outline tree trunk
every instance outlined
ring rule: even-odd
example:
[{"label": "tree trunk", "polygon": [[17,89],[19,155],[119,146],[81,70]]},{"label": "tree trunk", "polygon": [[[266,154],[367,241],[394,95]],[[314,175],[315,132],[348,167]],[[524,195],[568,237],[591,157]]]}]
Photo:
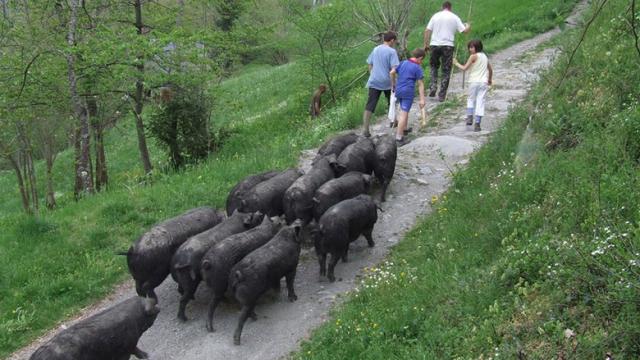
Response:
[{"label": "tree trunk", "polygon": [[54,192],[52,170],[56,155],[53,148],[52,137],[46,136],[44,140],[44,156],[46,164],[46,195],[45,199],[46,207],[51,210],[56,207],[55,193]]},{"label": "tree trunk", "polygon": [[35,169],[33,163],[33,153],[31,143],[24,122],[18,122],[16,125],[17,135],[18,133],[19,153],[20,163],[23,168],[23,179],[26,183],[25,189],[28,194],[32,204],[31,208],[35,211],[39,209],[38,202],[39,199],[37,191],[37,185]]},{"label": "tree trunk", "polygon": [[100,192],[103,188],[106,189],[108,184],[108,175],[107,168],[105,151],[104,146],[104,127],[101,120],[97,120],[93,122],[94,130],[94,141],[96,161],[95,168],[95,176],[96,190]]},{"label": "tree trunk", "polygon": [[[80,189],[78,189],[77,196],[84,194],[92,194],[94,191],[92,179],[90,175],[89,162],[90,140],[88,117],[87,111],[77,91],[77,78],[75,70],[75,63],[76,59],[74,54],[70,52],[66,56],[68,68],[69,89],[73,106],[74,114],[78,123],[77,140],[80,145],[76,148],[79,153],[76,157],[77,162],[76,167],[76,177],[79,181]],[[70,47],[75,47],[75,35],[77,27],[78,0],[70,0],[71,12],[69,20],[68,35],[67,40]]]},{"label": "tree trunk", "polygon": [[13,155],[8,155],[7,158],[11,164],[14,170],[16,175],[21,196],[22,203],[24,211],[30,215],[34,214],[30,206],[30,201],[28,193],[25,187],[21,169],[19,164],[16,160]]},{"label": "tree trunk", "polygon": [[[144,85],[143,81],[144,77],[144,58],[139,55],[136,66],[138,73],[138,77],[136,81],[136,89],[134,99],[135,103],[134,110],[134,117],[136,122],[136,126],[139,150],[145,174],[151,173],[152,167],[148,150],[144,128],[144,125],[141,113],[142,113],[144,102]],[[144,36],[144,25],[142,19],[142,7],[141,0],[135,0],[134,5],[135,9],[136,25],[137,31],[140,36]]]}]

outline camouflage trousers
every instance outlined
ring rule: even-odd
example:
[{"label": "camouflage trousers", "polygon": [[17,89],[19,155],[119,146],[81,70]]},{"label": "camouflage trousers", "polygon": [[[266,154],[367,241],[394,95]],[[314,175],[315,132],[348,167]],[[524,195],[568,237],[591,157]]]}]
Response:
[{"label": "camouflage trousers", "polygon": [[442,70],[440,85],[440,90],[438,94],[438,98],[443,101],[446,95],[449,84],[450,76],[452,68],[453,55],[454,51],[454,47],[450,46],[431,46],[430,67],[430,77],[429,96],[435,96],[438,89],[438,71],[441,66]]}]

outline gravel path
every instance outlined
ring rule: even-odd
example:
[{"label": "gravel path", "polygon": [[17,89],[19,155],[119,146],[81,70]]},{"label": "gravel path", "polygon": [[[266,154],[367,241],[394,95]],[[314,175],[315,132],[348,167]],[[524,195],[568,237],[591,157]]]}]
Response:
[{"label": "gravel path", "polygon": [[[317,260],[311,248],[303,250],[295,285],[298,301],[291,303],[286,300],[286,291],[266,296],[257,307],[258,321],[248,321],[244,328],[241,346],[233,346],[232,337],[240,308],[233,303],[222,303],[217,311],[215,319],[217,332],[209,334],[205,329],[207,304],[210,294],[206,286],[200,286],[196,298],[187,308],[188,323],[182,323],[175,319],[179,300],[175,282],[170,277],[156,290],[162,310],[152,328],[145,333],[138,345],[155,360],[246,359],[264,360],[280,358],[297,349],[300,340],[306,338],[314,328],[326,320],[330,309],[349,291],[357,285],[361,269],[381,263],[390,250],[419,219],[431,212],[430,199],[444,192],[450,183],[451,171],[466,164],[471,154],[478,149],[501,124],[507,115],[511,105],[522,100],[533,82],[537,80],[537,73],[551,64],[558,50],[549,48],[528,57],[534,49],[560,32],[556,29],[489,56],[494,69],[494,87],[487,97],[486,115],[480,132],[473,132],[471,127],[464,125],[464,106],[443,110],[437,118],[438,127],[415,133],[410,143],[399,149],[396,172],[374,232],[375,248],[368,248],[363,238],[351,244],[348,263],[339,263],[336,269],[337,282],[319,281]],[[85,310],[80,319],[134,295],[133,282],[129,281],[122,285],[107,299]],[[462,98],[461,73],[455,73],[451,81],[450,99]],[[13,355],[8,359],[26,359],[37,346],[51,337],[52,333]],[[375,135],[389,132],[387,121],[381,119],[372,129]],[[316,149],[302,152],[301,167],[307,168]],[[417,130],[418,124],[417,103],[413,106],[409,121]],[[582,2],[567,23],[571,25],[576,23],[577,16],[586,6],[586,2]],[[430,112],[438,105],[429,98],[427,107]]]}]

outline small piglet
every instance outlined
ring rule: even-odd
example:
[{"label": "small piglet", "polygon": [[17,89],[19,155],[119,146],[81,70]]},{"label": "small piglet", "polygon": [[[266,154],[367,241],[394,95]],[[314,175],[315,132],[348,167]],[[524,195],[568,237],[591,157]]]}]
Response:
[{"label": "small piglet", "polygon": [[248,254],[268,242],[278,231],[281,227],[280,221],[273,222],[270,218],[264,217],[262,224],[254,228],[241,233],[235,234],[228,237],[215,245],[207,251],[202,260],[201,269],[202,276],[207,284],[213,291],[213,296],[210,303],[207,324],[207,328],[210,332],[214,331],[212,320],[216,307],[223,298],[228,286],[229,275],[232,267]]},{"label": "small piglet", "polygon": [[255,175],[249,176],[242,180],[234,186],[227,197],[226,206],[227,215],[231,215],[237,209],[241,206],[241,201],[247,192],[261,182],[267,180],[280,173],[281,172],[275,171],[270,171]]},{"label": "small piglet", "polygon": [[154,226],[140,237],[129,249],[126,254],[129,270],[136,283],[136,290],[139,296],[149,296],[158,299],[153,289],[161,284],[170,272],[171,260],[177,248],[190,237],[211,228],[225,219],[224,213],[208,207],[202,207],[191,210],[184,214],[170,219]]},{"label": "small piglet", "polygon": [[135,296],[86,319],[80,321],[61,331],[32,354],[29,360],[128,360],[132,354],[139,359],[147,359],[148,355],[137,347],[137,343],[142,335],[154,322],[160,310],[156,305],[156,300],[148,298],[143,298]]},{"label": "small piglet", "polygon": [[[374,242],[372,236],[373,227],[377,220],[377,206],[369,195],[358,195],[357,197],[342,201],[328,209],[321,217],[317,228],[311,231],[320,267],[320,275],[326,275],[331,282],[335,281],[334,270],[335,266],[341,257],[346,262],[349,244],[359,238],[360,234],[364,235],[370,247],[374,247]],[[326,271],[326,259],[328,253],[332,255],[329,264],[328,275]]]},{"label": "small piglet", "polygon": [[315,163],[322,158],[329,155],[334,154],[337,158],[343,150],[348,146],[354,143],[358,140],[359,136],[353,132],[345,134],[336,136],[328,140],[322,145],[318,151],[318,155],[314,159],[312,163],[316,164]]},{"label": "small piglet", "polygon": [[358,172],[349,172],[338,178],[328,181],[317,189],[313,198],[314,206],[313,212],[316,222],[319,221],[321,216],[331,207],[341,201],[352,198],[358,195],[368,193],[371,183],[371,176]]},{"label": "small piglet", "polygon": [[362,137],[358,139],[358,141],[346,147],[340,154],[338,158],[338,163],[343,167],[342,172],[357,171],[367,174],[371,174],[374,168],[375,158],[375,146],[371,139]]},{"label": "small piglet", "polygon": [[251,213],[241,213],[236,210],[231,216],[212,228],[206,231],[191,237],[177,249],[173,257],[171,263],[171,273],[174,280],[178,283],[179,289],[182,295],[177,316],[179,320],[187,321],[185,313],[186,306],[191,299],[194,299],[195,293],[202,278],[200,271],[200,267],[201,261],[205,253],[213,246],[227,237],[247,230],[259,225],[263,218],[263,214],[259,212]]},{"label": "small piglet", "polygon": [[284,211],[287,223],[290,224],[297,219],[301,219],[305,225],[313,218],[313,206],[314,208],[313,197],[315,192],[321,185],[334,178],[337,173],[341,172],[341,167],[337,162],[336,155],[332,154],[318,160],[308,172],[300,177],[286,190],[283,200]]},{"label": "small piglet", "polygon": [[244,324],[249,316],[255,318],[254,308],[259,297],[270,288],[280,289],[280,279],[285,276],[288,292],[288,297],[290,301],[298,300],[293,287],[301,248],[300,243],[301,222],[298,220],[289,226],[284,227],[266,244],[251,253],[245,257],[231,269],[229,283],[231,291],[242,306],[242,308],[237,327],[234,334],[234,344],[239,345]]},{"label": "small piglet", "polygon": [[395,138],[391,135],[387,134],[376,139],[375,148],[375,153],[376,155],[374,165],[374,173],[382,188],[381,200],[383,203],[386,199],[385,197],[388,186],[394,174],[397,155],[397,144]]},{"label": "small piglet", "polygon": [[259,211],[270,217],[282,215],[284,213],[283,204],[283,197],[285,192],[303,173],[297,169],[289,169],[273,177],[258,184],[247,192],[241,201],[241,205],[240,210],[244,212],[252,212]]}]

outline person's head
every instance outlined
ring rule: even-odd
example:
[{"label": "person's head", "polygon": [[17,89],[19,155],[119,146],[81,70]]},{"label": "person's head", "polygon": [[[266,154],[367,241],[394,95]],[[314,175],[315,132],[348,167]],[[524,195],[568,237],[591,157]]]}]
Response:
[{"label": "person's head", "polygon": [[390,44],[394,43],[397,39],[397,35],[396,33],[392,31],[387,31],[389,32],[384,33],[383,37],[383,41],[386,43],[390,43]]},{"label": "person's head", "polygon": [[483,51],[483,46],[482,42],[478,39],[474,39],[474,40],[469,41],[468,46],[467,44],[468,49],[471,54],[478,53]]},{"label": "person's head", "polygon": [[414,57],[417,61],[422,62],[426,56],[426,53],[424,49],[420,48],[416,48],[411,52],[413,59]]},{"label": "person's head", "polygon": [[452,7],[452,5],[450,1],[445,1],[442,5],[442,9],[445,9],[450,11]]},{"label": "person's head", "polygon": [[320,84],[318,88],[318,90],[322,93],[323,93],[327,90],[327,86],[324,84]]}]

